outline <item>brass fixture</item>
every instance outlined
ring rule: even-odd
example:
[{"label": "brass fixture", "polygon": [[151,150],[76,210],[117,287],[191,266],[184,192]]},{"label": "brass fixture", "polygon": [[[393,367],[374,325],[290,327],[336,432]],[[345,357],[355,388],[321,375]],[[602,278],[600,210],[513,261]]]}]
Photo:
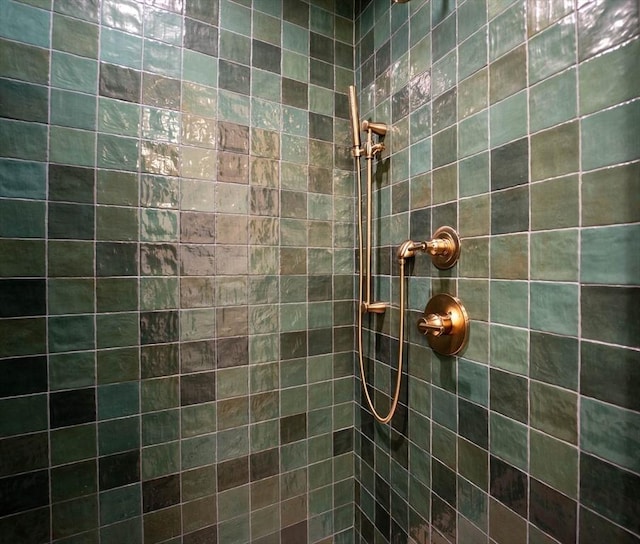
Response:
[{"label": "brass fixture", "polygon": [[448,294],[438,294],[431,298],[427,304],[423,315],[417,323],[418,329],[427,336],[430,347],[439,354],[446,355],[454,355],[458,353],[465,347],[468,340],[469,326],[469,319],[465,307],[459,299]]},{"label": "brass fixture", "polygon": [[453,267],[456,263],[460,254],[460,240],[456,231],[452,227],[444,226],[437,229],[434,234],[432,240],[428,241],[419,241],[407,240],[401,244],[397,251],[397,257],[399,260],[413,257],[417,251],[422,251],[427,253],[431,256],[433,264],[439,269],[448,269]]}]

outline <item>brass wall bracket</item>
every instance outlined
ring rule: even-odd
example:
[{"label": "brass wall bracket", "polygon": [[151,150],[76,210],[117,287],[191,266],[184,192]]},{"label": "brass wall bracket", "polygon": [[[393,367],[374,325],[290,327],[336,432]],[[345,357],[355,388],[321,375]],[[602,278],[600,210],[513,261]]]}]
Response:
[{"label": "brass wall bracket", "polygon": [[468,340],[469,320],[465,307],[459,299],[448,294],[438,294],[431,298],[427,304],[423,315],[417,323],[418,329],[427,337],[430,347],[439,354],[446,355],[454,355],[458,353],[465,347]]}]

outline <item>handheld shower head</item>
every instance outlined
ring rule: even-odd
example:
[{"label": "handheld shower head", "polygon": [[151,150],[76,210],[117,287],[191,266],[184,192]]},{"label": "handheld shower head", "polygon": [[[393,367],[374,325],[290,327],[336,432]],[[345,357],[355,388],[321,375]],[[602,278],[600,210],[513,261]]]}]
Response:
[{"label": "handheld shower head", "polygon": [[382,137],[386,135],[388,127],[385,123],[375,122],[365,120],[362,124],[362,129],[365,131],[371,130],[374,133]]},{"label": "handheld shower head", "polygon": [[349,88],[349,105],[352,130],[354,157],[359,151],[361,146],[360,125],[357,96],[355,86],[351,85]]}]

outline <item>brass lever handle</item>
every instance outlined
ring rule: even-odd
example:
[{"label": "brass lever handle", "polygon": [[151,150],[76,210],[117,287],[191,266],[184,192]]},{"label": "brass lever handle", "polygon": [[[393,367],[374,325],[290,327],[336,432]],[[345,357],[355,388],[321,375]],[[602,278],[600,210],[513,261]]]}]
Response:
[{"label": "brass lever handle", "polygon": [[429,334],[436,337],[450,333],[452,328],[452,320],[450,315],[444,315],[431,313],[421,318],[418,322],[418,329],[425,335]]},{"label": "brass lever handle", "polygon": [[438,294],[431,298],[426,307],[423,316],[419,319],[417,326],[421,333],[427,336],[429,344],[435,352],[445,355],[453,355],[461,351],[467,343],[469,328],[469,319],[463,304],[459,299],[447,294]]}]

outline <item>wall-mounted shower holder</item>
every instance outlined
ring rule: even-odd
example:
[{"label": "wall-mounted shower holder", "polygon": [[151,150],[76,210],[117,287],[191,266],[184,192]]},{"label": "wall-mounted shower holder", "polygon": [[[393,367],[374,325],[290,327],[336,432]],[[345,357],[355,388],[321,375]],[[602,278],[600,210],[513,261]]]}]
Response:
[{"label": "wall-mounted shower holder", "polygon": [[431,298],[427,304],[423,315],[417,323],[418,329],[427,337],[430,347],[439,354],[446,355],[454,355],[460,352],[466,345],[468,339],[469,325],[469,319],[465,307],[459,299],[448,294],[438,294]]},{"label": "wall-mounted shower holder", "polygon": [[397,252],[397,259],[402,260],[415,256],[417,251],[422,251],[427,253],[431,256],[433,264],[439,269],[447,269],[451,268],[456,264],[460,254],[460,239],[456,231],[452,227],[444,226],[437,229],[434,234],[432,240],[428,241],[419,241],[407,240],[400,245]]}]

